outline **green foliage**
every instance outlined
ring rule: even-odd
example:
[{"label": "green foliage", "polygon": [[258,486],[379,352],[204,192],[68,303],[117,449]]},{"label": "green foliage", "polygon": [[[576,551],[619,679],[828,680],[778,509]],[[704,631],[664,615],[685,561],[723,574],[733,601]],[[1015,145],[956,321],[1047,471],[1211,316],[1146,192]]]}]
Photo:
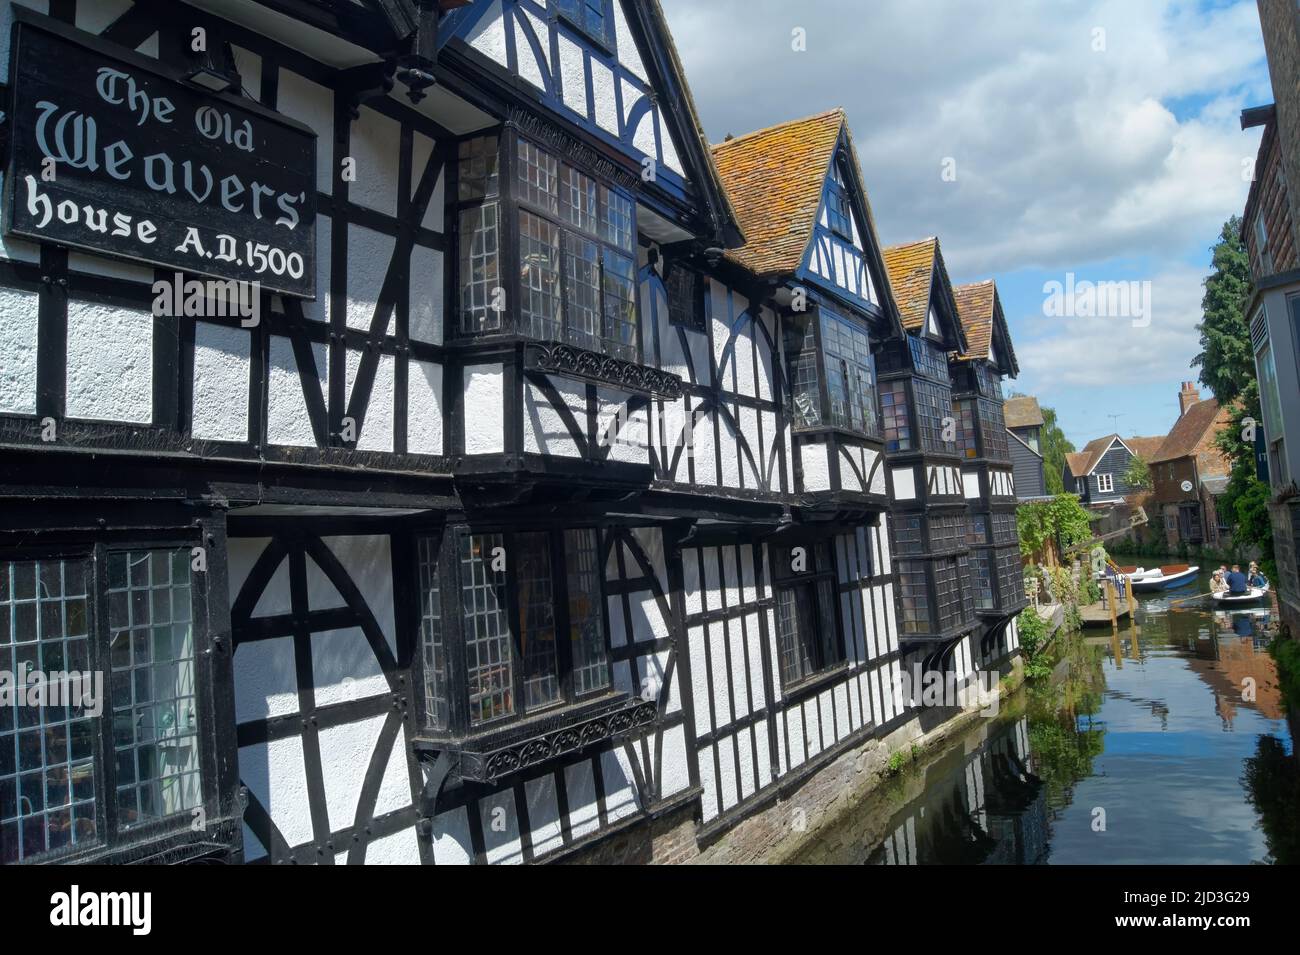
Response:
[{"label": "green foliage", "polygon": [[1152,480],[1149,468],[1146,462],[1134,454],[1130,461],[1123,475],[1124,481],[1132,488],[1148,489],[1152,488]]},{"label": "green foliage", "polygon": [[1282,696],[1288,708],[1294,713],[1300,713],[1300,642],[1282,635],[1273,640],[1269,646],[1269,651],[1275,660]]},{"label": "green foliage", "polygon": [[1231,462],[1231,471],[1227,488],[1217,504],[1233,522],[1233,543],[1239,547],[1257,546],[1266,560],[1271,560],[1273,551],[1272,528],[1268,507],[1271,489],[1257,478],[1253,443],[1243,436],[1245,418],[1250,417],[1256,422],[1262,420],[1257,381],[1252,377],[1241,389],[1239,404],[1232,409],[1231,422],[1222,428],[1216,436],[1216,446]]},{"label": "green foliage", "polygon": [[1040,452],[1043,457],[1047,493],[1057,495],[1064,493],[1063,474],[1065,463],[1065,455],[1076,450],[1074,445],[1065,436],[1058,424],[1057,414],[1053,408],[1041,407],[1044,422],[1040,434]]},{"label": "green foliage", "polygon": [[1048,675],[1052,669],[1045,652],[1048,635],[1047,624],[1032,606],[1021,611],[1017,618],[1017,631],[1024,656],[1025,675],[1027,679],[1036,679]]},{"label": "green foliage", "polygon": [[1050,501],[1021,504],[1017,509],[1017,523],[1021,554],[1027,557],[1040,553],[1048,540],[1055,540],[1063,553],[1070,548],[1087,541],[1092,537],[1088,513],[1074,494],[1060,493]]},{"label": "green foliage", "polygon": [[1203,319],[1199,326],[1201,351],[1192,361],[1192,367],[1200,367],[1200,380],[1223,405],[1240,396],[1244,384],[1256,378],[1247,323],[1243,309],[1251,284],[1247,250],[1240,236],[1241,218],[1234,215],[1223,225],[1218,242],[1212,248],[1214,273],[1206,279],[1202,305]]}]

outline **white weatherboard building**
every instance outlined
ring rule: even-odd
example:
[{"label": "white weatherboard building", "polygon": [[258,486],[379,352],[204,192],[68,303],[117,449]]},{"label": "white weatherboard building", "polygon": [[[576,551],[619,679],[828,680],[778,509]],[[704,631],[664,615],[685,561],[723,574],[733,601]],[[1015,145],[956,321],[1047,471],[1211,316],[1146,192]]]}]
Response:
[{"label": "white weatherboard building", "polygon": [[[451,864],[598,857],[611,835],[674,827],[702,846],[842,754],[923,716],[893,691],[903,667],[957,672],[1010,667],[1022,594],[1003,560],[1011,465],[981,437],[981,421],[1000,420],[1000,379],[1015,363],[992,288],[964,300],[935,277],[936,325],[904,326],[842,111],[828,112],[712,146],[705,142],[659,4],[618,0],[0,0],[8,144],[0,225],[0,669],[104,672],[104,699],[65,707],[0,706],[0,862],[184,860]],[[256,284],[258,309],[154,307],[181,276]],[[936,423],[935,386],[973,407],[954,440],[922,438]],[[891,388],[884,404],[875,365],[887,353]]]}]

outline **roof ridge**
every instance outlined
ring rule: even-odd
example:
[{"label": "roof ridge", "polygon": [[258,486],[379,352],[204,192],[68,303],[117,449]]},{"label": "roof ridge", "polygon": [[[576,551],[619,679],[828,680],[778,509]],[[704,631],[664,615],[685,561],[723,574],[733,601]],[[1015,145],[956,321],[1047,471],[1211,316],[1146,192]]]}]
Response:
[{"label": "roof ridge", "polygon": [[709,143],[710,151],[716,151],[758,136],[775,132],[796,124],[807,123],[837,114],[843,119],[847,119],[843,107],[837,107],[814,114],[788,120],[742,134],[733,136],[718,143]]}]

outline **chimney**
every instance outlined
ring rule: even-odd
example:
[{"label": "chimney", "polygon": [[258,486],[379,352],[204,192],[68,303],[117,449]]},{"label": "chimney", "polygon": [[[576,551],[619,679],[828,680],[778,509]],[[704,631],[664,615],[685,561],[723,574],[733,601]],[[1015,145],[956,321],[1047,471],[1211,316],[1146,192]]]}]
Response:
[{"label": "chimney", "polygon": [[1190,381],[1185,381],[1181,383],[1181,387],[1178,398],[1180,411],[1180,417],[1194,404],[1200,401],[1199,391],[1195,386],[1194,382]]}]

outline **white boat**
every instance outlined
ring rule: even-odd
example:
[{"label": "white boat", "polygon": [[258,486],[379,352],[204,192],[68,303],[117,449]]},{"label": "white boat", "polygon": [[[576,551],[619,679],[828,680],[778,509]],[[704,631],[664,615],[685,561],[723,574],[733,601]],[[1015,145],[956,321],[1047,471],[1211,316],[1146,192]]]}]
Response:
[{"label": "white boat", "polygon": [[1228,592],[1214,593],[1212,598],[1219,604],[1229,605],[1250,604],[1264,597],[1268,591],[1268,584],[1263,587],[1250,588],[1245,594],[1232,594]]},{"label": "white boat", "polygon": [[1138,568],[1123,574],[1131,582],[1134,592],[1145,592],[1176,588],[1192,583],[1199,571],[1199,566],[1179,565],[1167,565],[1151,569]]}]

